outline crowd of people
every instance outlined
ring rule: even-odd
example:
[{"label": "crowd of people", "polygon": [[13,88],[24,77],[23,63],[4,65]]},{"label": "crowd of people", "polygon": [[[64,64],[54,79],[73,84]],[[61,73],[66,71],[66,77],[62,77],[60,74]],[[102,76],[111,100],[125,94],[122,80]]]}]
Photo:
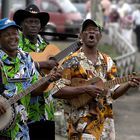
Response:
[{"label": "crowd of people", "polygon": [[[110,0],[101,0],[100,2],[100,6],[102,11],[101,11],[103,15],[103,21],[104,31],[108,31],[105,33],[109,33],[109,28],[110,24],[113,24],[117,26],[120,32],[125,39],[131,44],[137,46],[139,52],[140,45],[139,36],[140,32],[139,31],[139,23],[140,17],[139,10],[140,5],[138,4],[133,4],[133,2],[129,0],[120,1]],[[91,1],[89,0],[87,3],[86,9],[89,9],[86,11],[88,11],[86,15],[86,19],[91,18]]]},{"label": "crowd of people", "polygon": [[[81,30],[79,33],[80,48],[66,56],[60,64],[53,58],[49,58],[45,61],[35,61],[30,54],[30,52],[43,52],[49,43],[38,34],[49,21],[49,14],[45,12],[41,12],[36,5],[32,4],[23,9],[16,11],[13,16],[13,20],[6,18],[0,20],[0,79],[2,87],[0,94],[0,140],[55,140],[55,126],[54,113],[59,107],[64,110],[64,115],[66,122],[66,131],[68,140],[84,140],[88,139],[97,140],[115,140],[115,131],[113,115],[112,102],[126,93],[130,88],[134,88],[140,86],[140,79],[135,76],[133,76],[124,83],[123,84],[109,85],[107,87],[105,83],[111,80],[115,80],[117,72],[117,68],[111,57],[103,53],[98,50],[98,43],[102,37],[103,27],[98,24],[97,21],[91,19],[87,19],[82,23]],[[47,92],[46,90],[53,81],[54,85]],[[47,70],[47,73],[44,73],[43,69]],[[105,22],[107,18],[105,17]]]},{"label": "crowd of people", "polygon": [[112,23],[118,24],[118,28],[120,32],[125,39],[126,40],[132,45],[136,46],[138,49],[137,48],[138,52],[140,47],[139,42],[139,38],[138,40],[139,34],[139,30],[136,31],[135,28],[136,30],[136,24],[138,27],[139,23],[140,22],[136,22],[140,20],[139,7],[140,7],[137,3],[137,5],[132,4],[130,1],[121,1],[118,3],[112,3],[111,7],[111,11],[109,17],[109,21],[112,25]]}]

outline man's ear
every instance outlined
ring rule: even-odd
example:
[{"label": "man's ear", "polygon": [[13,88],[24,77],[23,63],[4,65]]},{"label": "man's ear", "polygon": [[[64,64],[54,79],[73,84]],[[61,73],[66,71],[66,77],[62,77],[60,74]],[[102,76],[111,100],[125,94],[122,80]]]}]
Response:
[{"label": "man's ear", "polygon": [[40,29],[40,33],[41,32],[45,30],[46,29],[41,27]]},{"label": "man's ear", "polygon": [[20,26],[21,28],[21,32],[23,30],[24,22],[21,22]]},{"label": "man's ear", "polygon": [[78,38],[81,44],[83,43],[82,40],[82,32],[80,32],[78,36]]}]

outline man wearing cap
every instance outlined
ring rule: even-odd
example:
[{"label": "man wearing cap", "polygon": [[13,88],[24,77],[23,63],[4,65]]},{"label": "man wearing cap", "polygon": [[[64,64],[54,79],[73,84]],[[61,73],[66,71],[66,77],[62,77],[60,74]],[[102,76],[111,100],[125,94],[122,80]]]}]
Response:
[{"label": "man wearing cap", "polygon": [[140,79],[136,78],[133,78],[128,82],[122,85],[115,85],[112,89],[106,88],[102,83],[106,81],[115,79],[115,75],[117,71],[114,63],[112,59],[107,55],[101,52],[97,48],[98,43],[102,36],[102,30],[101,26],[91,19],[88,19],[83,22],[81,31],[80,36],[83,43],[82,47],[78,51],[67,57],[64,61],[62,65],[66,65],[67,67],[64,71],[62,78],[57,81],[55,86],[51,92],[53,97],[57,100],[57,99],[61,100],[63,104],[65,117],[67,121],[68,139],[71,140],[85,140],[89,139],[96,140],[115,140],[115,135],[113,115],[112,108],[112,101],[123,95],[129,88],[138,86],[140,82]]},{"label": "man wearing cap", "polygon": [[[32,59],[29,54],[23,51],[18,47],[19,39],[19,34],[18,29],[21,29],[20,28],[15,22],[8,19],[9,18],[5,18],[0,20],[0,63],[2,74],[2,80],[4,87],[4,92],[0,93],[0,97],[4,97],[0,99],[0,115],[4,115],[6,116],[5,117],[9,119],[2,122],[1,123],[7,122],[8,123],[4,126],[8,128],[1,128],[1,124],[0,127],[0,140],[29,140],[29,132],[27,124],[28,119],[28,113],[30,110],[36,108],[30,108],[30,102],[31,96],[37,96],[41,94],[48,86],[50,84],[49,79],[53,80],[57,80],[60,76],[59,72],[52,73],[47,75],[48,80],[44,81],[44,84],[40,85],[40,87],[31,87],[35,90],[25,90],[29,87],[39,79],[39,74]],[[7,108],[6,106],[7,106],[6,102],[2,102],[2,99],[5,97],[9,99],[15,95],[18,95],[16,94],[21,94],[22,98],[18,100],[15,104],[15,110],[10,111],[11,107]],[[27,95],[22,97],[23,94],[24,96],[24,90],[29,92]],[[0,122],[3,117],[4,117],[4,116],[0,117]],[[12,123],[13,127],[9,127]],[[7,113],[7,115],[4,114]]]},{"label": "man wearing cap", "polygon": [[[45,26],[48,23],[49,19],[50,18],[48,13],[44,12],[40,12],[39,8],[36,5],[32,4],[30,5],[28,5],[25,10],[20,10],[16,11],[13,17],[13,19],[21,28],[22,33],[20,34],[20,38],[19,45],[22,49],[23,50],[27,52],[43,52],[46,47],[47,47],[48,43],[38,34]],[[38,109],[33,112],[30,112],[29,116],[31,120],[31,122],[42,120],[51,120],[46,122],[49,130],[51,130],[49,134],[50,137],[54,137],[54,130],[55,132],[54,125],[54,121],[52,121],[54,118],[54,111],[53,107],[52,102],[48,97],[48,93],[44,93],[44,94],[45,95],[34,98],[32,102],[31,103],[31,108],[34,103],[36,107],[38,104]],[[49,61],[43,61],[37,62],[35,63],[39,71],[42,75],[42,71],[40,70],[45,69],[50,70],[59,64],[55,61],[51,59],[47,60]],[[50,53],[52,52],[48,52],[48,54]],[[46,96],[45,98],[44,100],[44,96]],[[33,135],[35,136],[34,132]],[[47,112],[46,114],[44,113]]]}]

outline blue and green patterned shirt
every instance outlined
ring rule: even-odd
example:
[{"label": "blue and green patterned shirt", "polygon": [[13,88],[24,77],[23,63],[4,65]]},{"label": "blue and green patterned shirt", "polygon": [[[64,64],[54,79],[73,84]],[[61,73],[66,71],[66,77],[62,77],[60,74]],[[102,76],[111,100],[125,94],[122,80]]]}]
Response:
[{"label": "blue and green patterned shirt", "polygon": [[[32,109],[33,110],[35,110],[31,112],[30,113],[30,120],[33,121],[38,121],[42,119],[53,120],[54,118],[54,110],[52,100],[53,99],[49,97],[49,92],[45,92],[44,94],[43,92],[43,95],[36,97],[32,98],[30,105]],[[21,32],[20,34],[20,38],[19,45],[22,50],[26,52],[43,52],[43,51],[47,46],[47,44],[40,35],[38,35],[38,39],[36,44],[32,44],[29,40],[30,39],[25,38]],[[34,108],[34,106],[36,106],[36,111]]]},{"label": "blue and green patterned shirt", "polygon": [[[28,87],[30,86],[38,80],[39,73],[37,71],[35,67],[34,63],[29,54],[24,52],[19,49],[16,57],[14,58],[9,57],[4,51],[0,50],[0,60],[2,67],[3,84],[5,89],[3,94],[8,98],[9,98],[17,94],[19,94]],[[17,115],[15,124],[13,128],[7,132],[3,133],[0,133],[0,135],[5,135],[11,137],[12,140],[19,139],[24,139],[28,140],[29,138],[27,123],[28,118],[30,115],[30,109],[29,105],[31,96],[30,92],[29,94],[25,96],[15,103],[15,110]],[[20,80],[21,81],[14,81],[16,80]],[[23,80],[24,78],[24,81],[21,80]]]}]

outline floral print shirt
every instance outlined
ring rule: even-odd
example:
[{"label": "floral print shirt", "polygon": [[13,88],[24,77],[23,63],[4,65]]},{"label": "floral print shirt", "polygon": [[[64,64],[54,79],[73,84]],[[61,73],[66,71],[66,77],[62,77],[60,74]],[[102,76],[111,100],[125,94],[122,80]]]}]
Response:
[{"label": "floral print shirt", "polygon": [[[112,88],[104,98],[103,98],[101,102],[100,99],[94,99],[86,104],[78,108],[76,108],[67,100],[62,100],[56,99],[57,102],[54,102],[55,104],[61,106],[59,107],[64,108],[64,112],[66,120],[69,140],[70,139],[72,139],[76,138],[79,140],[84,140],[84,138],[92,138],[92,140],[113,140],[114,136],[115,136],[114,127],[113,115],[112,108],[112,102],[111,93],[120,85],[116,85],[116,86]],[[98,51],[98,57],[96,63],[97,64],[93,64],[85,55],[82,51],[82,49],[81,49],[69,56],[65,59],[62,65],[65,69],[63,74],[63,78],[57,81],[52,91],[52,95],[54,94],[60,89],[66,86],[71,86],[72,84],[72,79],[75,78],[80,78],[88,80],[92,79],[96,77],[100,77],[104,82],[108,80],[113,80],[115,77],[117,70],[115,65],[111,58],[107,55]],[[79,103],[80,103],[81,99],[75,101]]]},{"label": "floral print shirt", "polygon": [[[39,79],[38,78],[39,75],[36,69],[33,61],[29,55],[29,54],[24,52],[19,49],[16,58],[12,58],[7,55],[4,51],[0,50],[0,61],[2,68],[2,74],[4,87],[5,89],[3,94],[8,98],[12,97],[15,95],[19,94],[24,90],[30,86]],[[30,106],[29,108],[30,98],[31,97],[30,92],[29,94],[25,96],[15,103],[15,111],[17,115],[15,124],[13,128],[8,130],[8,132],[2,133],[0,133],[0,135],[7,135],[5,136],[11,137],[12,140],[19,140],[17,139],[29,140],[29,137],[27,123],[28,117],[30,116],[29,111],[30,113]]]},{"label": "floral print shirt", "polygon": [[[30,121],[38,121],[42,119],[44,120],[48,119],[46,120],[53,120],[54,118],[54,110],[52,102],[52,98],[49,98],[49,92],[45,92],[44,94],[43,92],[43,95],[36,97],[32,98],[30,105],[31,103],[31,108],[35,108],[33,107],[36,106],[36,110],[35,111],[30,113],[31,115]],[[20,39],[19,44],[21,45],[19,45],[22,50],[26,52],[43,52],[43,50],[47,47],[47,43],[44,41],[42,37],[38,35],[38,40],[36,44],[35,45],[31,43],[30,42],[27,38],[24,37],[22,33],[20,33]],[[38,101],[38,105],[37,103]]]},{"label": "floral print shirt", "polygon": [[41,52],[45,49],[47,45],[45,41],[44,42],[43,38],[40,38],[42,37],[38,35],[38,40],[36,41],[38,41],[35,45],[30,43],[29,39],[25,38],[21,32],[20,33],[20,41],[19,42],[20,46],[19,44],[20,48],[22,48],[23,51],[28,52]]}]

